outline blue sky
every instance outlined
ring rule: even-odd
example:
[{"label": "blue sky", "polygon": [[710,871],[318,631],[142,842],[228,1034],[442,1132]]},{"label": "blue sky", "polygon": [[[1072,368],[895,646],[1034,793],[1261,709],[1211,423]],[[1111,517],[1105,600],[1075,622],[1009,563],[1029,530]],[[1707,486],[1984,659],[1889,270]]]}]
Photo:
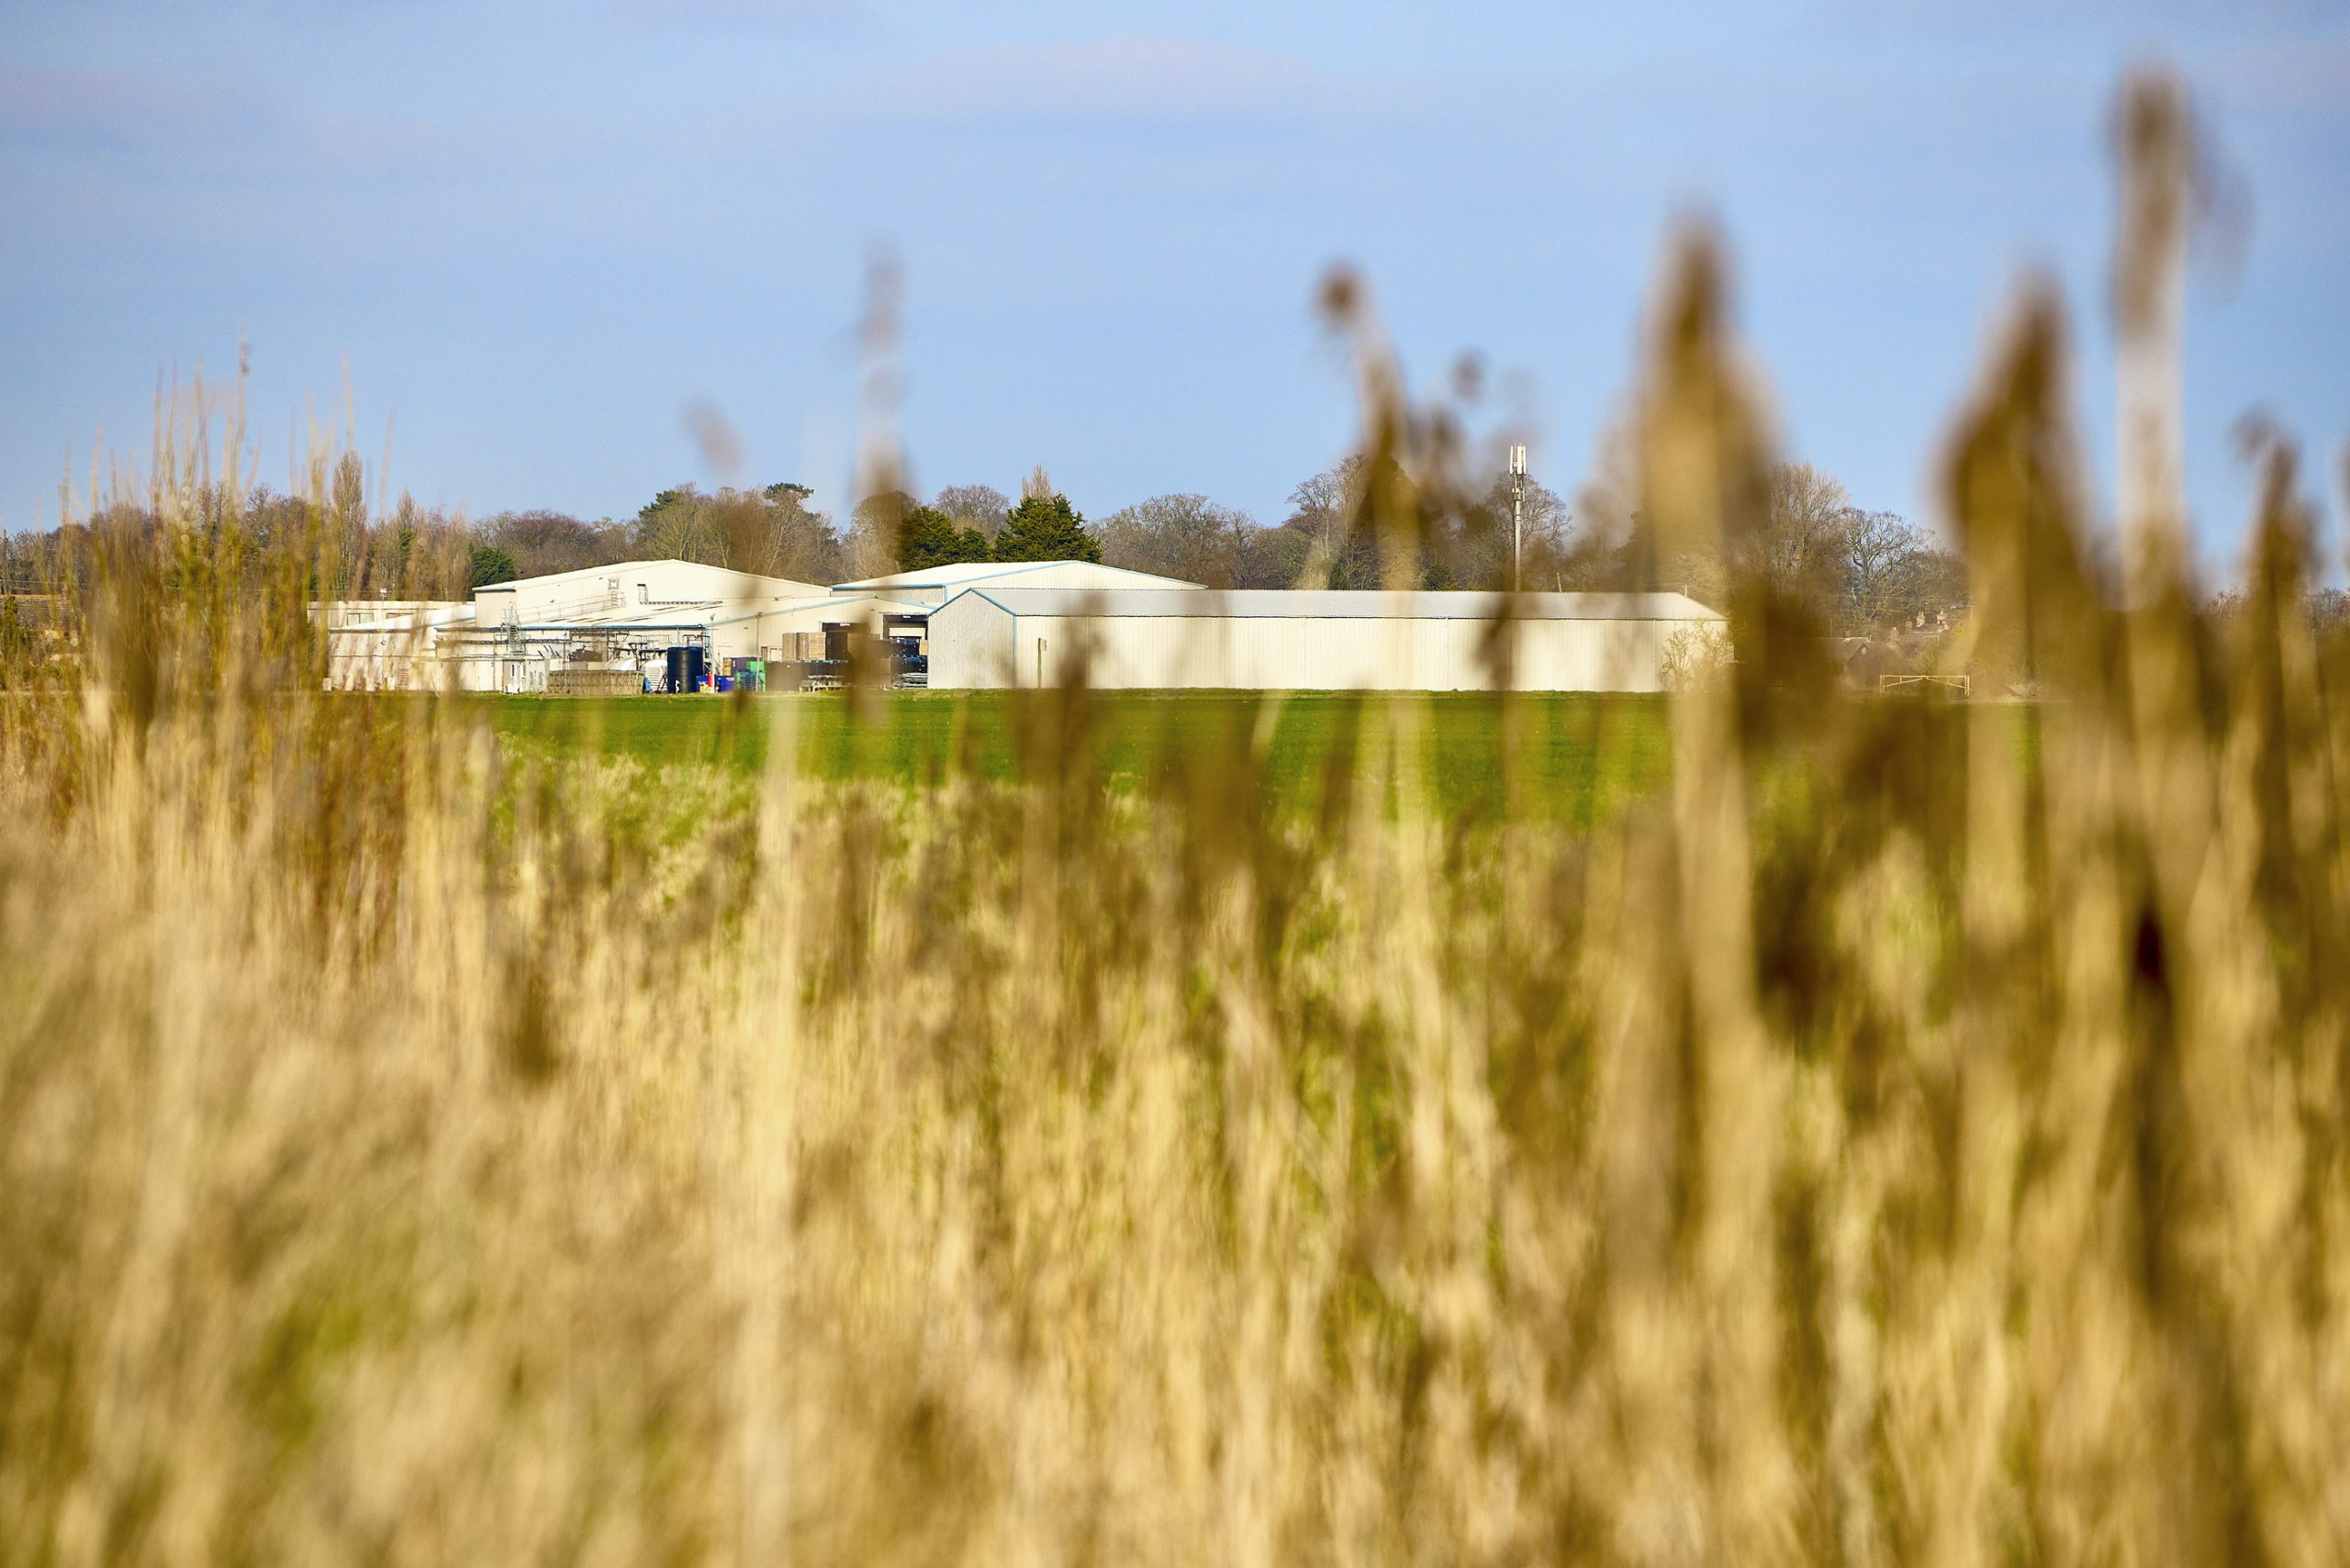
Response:
[{"label": "blue sky", "polygon": [[860,292],[876,245],[893,246],[905,272],[905,437],[920,487],[984,481],[1008,490],[1042,462],[1091,515],[1166,490],[1197,490],[1277,521],[1290,487],[1344,451],[1354,419],[1345,368],[1307,309],[1315,279],[1335,259],[1363,269],[1416,387],[1434,389],[1463,350],[1482,353],[1499,389],[1487,416],[1530,420],[1538,475],[1572,495],[1624,398],[1656,258],[1676,214],[1712,213],[1731,242],[1743,329],[1774,393],[1787,451],[1842,476],[1860,503],[1933,521],[1932,456],[2020,268],[2053,270],[2075,310],[2086,431],[2107,446],[2108,106],[2129,64],[2167,59],[2194,87],[2245,220],[2197,267],[2189,303],[2189,487],[2207,551],[2229,558],[2250,487],[2228,431],[2255,407],[2302,436],[2335,516],[2350,389],[2350,5],[2303,0],[1795,0],[1740,6],[1164,2],[976,6],[920,0],[220,1],[32,0],[0,11],[0,524],[53,523],[69,454],[82,486],[94,440],[144,453],[158,375],[229,380],[244,336],[262,474],[282,485],[298,423],[351,398],[359,448],[420,498],[484,512],[534,506],[619,517],[680,479],[712,483],[682,410],[713,401],[743,436],[745,482],[799,478],[838,505],[856,437]]}]

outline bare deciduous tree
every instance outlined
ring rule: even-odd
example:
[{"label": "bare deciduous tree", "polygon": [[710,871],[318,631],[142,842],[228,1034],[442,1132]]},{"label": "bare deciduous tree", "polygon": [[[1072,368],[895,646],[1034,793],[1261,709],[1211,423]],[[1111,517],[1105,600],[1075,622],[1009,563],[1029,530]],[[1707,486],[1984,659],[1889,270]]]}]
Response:
[{"label": "bare deciduous tree", "polygon": [[1372,479],[1369,463],[1359,454],[1302,482],[1291,494],[1292,512],[1281,527],[1300,536],[1303,544],[1301,571],[1293,585],[1302,588],[1371,588],[1382,586],[1382,566],[1376,528],[1371,521],[1369,498]]},{"label": "bare deciduous tree", "polygon": [[1855,630],[1877,625],[1889,609],[1906,564],[1920,548],[1919,535],[1896,513],[1850,510],[1841,536],[1842,606],[1845,623]]},{"label": "bare deciduous tree", "polygon": [[903,492],[890,491],[866,498],[856,506],[842,546],[847,580],[856,581],[892,574],[900,568],[899,542],[906,514],[915,503]]},{"label": "bare deciduous tree", "polygon": [[811,491],[805,486],[784,483],[768,486],[763,493],[771,575],[816,583],[830,583],[838,576],[841,565],[839,542],[833,532],[831,517],[806,505]]},{"label": "bare deciduous tree", "polygon": [[1844,485],[1807,463],[1777,465],[1771,471],[1767,511],[1755,533],[1745,540],[1741,567],[1760,573],[1774,591],[1785,596],[1823,605],[1833,594],[1823,593],[1841,569],[1842,543],[1854,510]]},{"label": "bare deciduous tree", "polygon": [[942,489],[932,503],[934,509],[962,526],[977,529],[986,538],[991,541],[1002,529],[1013,505],[1010,498],[989,485],[963,485]]},{"label": "bare deciduous tree", "polygon": [[1242,586],[1249,534],[1261,531],[1247,514],[1218,505],[1202,495],[1186,493],[1156,497],[1113,514],[1097,526],[1104,564],[1177,577],[1219,588]]}]

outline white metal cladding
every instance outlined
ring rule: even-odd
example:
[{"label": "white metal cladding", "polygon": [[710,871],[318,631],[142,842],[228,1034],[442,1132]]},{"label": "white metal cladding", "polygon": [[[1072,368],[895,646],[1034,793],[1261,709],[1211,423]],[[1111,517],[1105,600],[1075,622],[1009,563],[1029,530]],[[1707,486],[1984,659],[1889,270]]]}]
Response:
[{"label": "white metal cladding", "polygon": [[1641,691],[1661,690],[1666,645],[1677,633],[1720,627],[1721,616],[1681,594],[1518,596],[1506,622],[1494,621],[1500,600],[1486,594],[1263,590],[1215,593],[1139,590],[1091,594],[983,587],[959,595],[931,616],[931,684],[934,688],[1056,685],[1083,668],[1089,684],[1106,689],[1489,689],[1497,685],[1497,660],[1517,689]]},{"label": "white metal cladding", "polygon": [[928,627],[931,687],[991,689],[1035,682],[1014,678],[1013,652],[1017,619],[991,597],[975,590],[958,595],[955,599],[931,612]]}]

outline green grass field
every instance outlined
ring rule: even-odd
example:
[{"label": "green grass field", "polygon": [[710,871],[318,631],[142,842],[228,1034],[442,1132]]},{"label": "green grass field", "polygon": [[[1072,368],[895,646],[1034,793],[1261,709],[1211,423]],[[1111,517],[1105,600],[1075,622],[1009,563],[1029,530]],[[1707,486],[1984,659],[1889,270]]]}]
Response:
[{"label": "green grass field", "polygon": [[[1458,818],[1498,814],[1514,777],[1521,812],[1537,817],[1587,824],[1611,803],[1655,788],[1669,768],[1667,712],[1661,698],[1553,693],[1516,699],[1505,722],[1502,700],[1483,694],[1438,694],[1405,700],[1337,694],[1112,693],[1089,698],[1080,729],[1095,763],[1117,789],[1179,789],[1201,762],[1256,755],[1268,803],[1283,810],[1313,806],[1395,713],[1417,728],[1426,784],[1444,813]],[[1006,781],[1030,771],[1028,758],[1062,753],[1039,736],[1048,714],[1025,693],[879,693],[864,714],[839,692],[757,698],[464,699],[486,709],[498,734],[520,748],[629,756],[655,766],[716,763],[749,772],[764,765],[771,737],[788,722],[794,729],[802,772],[823,778],[877,778],[920,786],[961,775]]]}]

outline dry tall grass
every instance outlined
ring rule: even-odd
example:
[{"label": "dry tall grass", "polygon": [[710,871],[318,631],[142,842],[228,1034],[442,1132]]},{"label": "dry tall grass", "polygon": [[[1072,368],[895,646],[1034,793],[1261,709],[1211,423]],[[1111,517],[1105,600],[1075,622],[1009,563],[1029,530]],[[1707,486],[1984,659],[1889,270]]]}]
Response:
[{"label": "dry tall grass", "polygon": [[[447,715],[290,696],[308,651],[225,590],[234,544],[182,518],[125,543],[90,611],[81,670],[27,678],[0,711],[0,1562],[2339,1562],[2350,1560],[2350,666],[2313,647],[2297,605],[2311,547],[2287,449],[2271,442],[2247,606],[2223,637],[2188,608],[2172,517],[2143,519],[2143,594],[2113,610],[2066,435],[2062,322],[2035,293],[1990,359],[1946,467],[1976,586],[1977,636],[2019,649],[2048,696],[2036,709],[1855,703],[1826,689],[1782,606],[1741,605],[1740,678],[1679,698],[1672,791],[1586,834],[1507,823],[1458,832],[1412,805],[1410,701],[1382,711],[1305,829],[1258,811],[1250,734],[1199,761],[1175,801],[1106,797],[1087,769],[1085,694],[1043,694],[1024,714],[1027,782],[910,794],[772,778],[743,811],[692,810],[698,779],[581,764],[521,772]],[[1662,534],[1734,546],[1758,502],[1768,438],[1728,349],[1718,265],[1693,241],[1670,268],[1637,409],[1647,512]],[[1373,449],[1439,444],[1367,375]]]}]

